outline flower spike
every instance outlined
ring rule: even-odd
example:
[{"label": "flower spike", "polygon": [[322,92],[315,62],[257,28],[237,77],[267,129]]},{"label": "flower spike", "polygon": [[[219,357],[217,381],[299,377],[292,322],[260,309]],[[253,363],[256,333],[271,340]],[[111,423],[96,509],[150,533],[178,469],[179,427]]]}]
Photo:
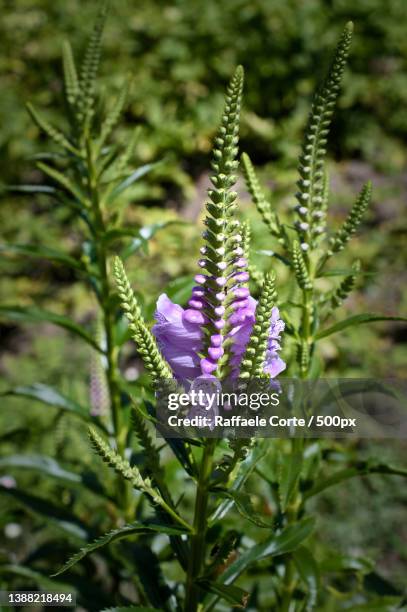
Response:
[{"label": "flower spike", "polygon": [[[199,262],[200,271],[195,277],[196,283],[186,310],[171,301],[165,294],[159,297],[155,317],[157,322],[152,330],[164,355],[178,380],[184,382],[203,376],[215,376],[219,379],[238,378],[242,359],[256,319],[256,301],[249,292],[248,251],[250,230],[247,224],[242,225],[235,217],[237,193],[231,190],[236,180],[240,112],[243,81],[243,69],[238,67],[228,87],[223,118],[215,142],[212,164],[214,173],[211,177],[212,187],[208,192],[205,223],[204,241]],[[269,364],[266,356],[256,370],[266,374]],[[273,370],[269,375],[273,376],[284,368],[285,364],[281,361],[281,367]],[[274,316],[281,328],[285,326],[278,318],[278,310],[274,309]],[[267,331],[272,327],[268,321]],[[258,316],[263,317],[261,308]]]},{"label": "flower spike", "polygon": [[341,81],[348,57],[353,31],[353,23],[349,22],[345,27],[335,52],[327,77],[317,92],[313,101],[300,158],[299,172],[300,176],[298,183],[299,191],[297,195],[298,204],[296,208],[299,218],[297,225],[297,229],[301,242],[306,245],[313,246],[315,238],[318,234],[318,217],[313,214],[319,212],[324,203],[323,193],[324,189],[324,160],[326,153],[327,138],[337,98],[339,94]]},{"label": "flower spike", "polygon": [[259,302],[256,308],[256,320],[251,331],[250,338],[244,351],[243,357],[239,366],[238,375],[240,379],[259,378],[266,374],[274,377],[285,368],[284,362],[278,357],[277,353],[280,349],[280,335],[284,328],[284,324],[279,318],[279,313],[278,309],[275,305],[277,295],[275,285],[275,274],[266,274]]},{"label": "flower spike", "polygon": [[149,371],[155,384],[161,379],[171,379],[173,375],[170,367],[161,353],[155,337],[147,327],[141,315],[140,309],[133,291],[127,277],[123,264],[119,258],[116,258],[114,266],[114,273],[123,308],[129,321],[129,326],[143,361],[145,368]]},{"label": "flower spike", "polygon": [[329,256],[336,252],[343,250],[346,245],[357,230],[368,207],[371,200],[372,190],[371,182],[370,181],[365,184],[351,210],[343,225],[330,240],[330,250],[327,252]]},{"label": "flower spike", "polygon": [[[228,87],[222,123],[217,136],[213,153],[212,167],[215,173],[211,178],[213,188],[208,191],[209,200],[206,205],[207,214],[205,220],[206,230],[204,234],[205,242],[201,250],[202,257],[198,263],[203,272],[194,277],[199,286],[194,288],[185,317],[191,323],[199,321],[205,330],[205,336],[203,342],[203,356],[200,363],[202,374],[211,374],[225,365],[225,343],[230,327],[230,322],[227,318],[228,312],[237,311],[231,316],[238,317],[239,306],[245,307],[248,291],[241,290],[248,281],[247,261],[244,255],[243,240],[239,221],[233,218],[236,207],[236,192],[231,190],[236,180],[239,131],[239,122],[243,82],[243,68],[239,65]],[[239,289],[238,294],[233,293]]]}]

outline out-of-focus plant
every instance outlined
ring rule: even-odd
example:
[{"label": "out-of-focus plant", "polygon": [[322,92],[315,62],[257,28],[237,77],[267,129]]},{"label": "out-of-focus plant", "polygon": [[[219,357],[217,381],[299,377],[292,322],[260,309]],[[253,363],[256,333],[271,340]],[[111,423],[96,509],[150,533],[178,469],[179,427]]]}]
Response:
[{"label": "out-of-focus plant", "polygon": [[[356,5],[352,0],[312,0],[303,4],[296,1],[260,0],[254,4],[249,0],[232,0],[201,2],[183,0],[163,8],[153,0],[148,0],[135,10],[130,4],[116,2],[107,41],[105,81],[109,88],[118,89],[120,81],[115,68],[118,63],[127,71],[138,65],[139,82],[124,120],[145,122],[149,127],[142,148],[145,155],[154,158],[165,152],[175,152],[178,159],[188,157],[188,166],[177,170],[177,163],[163,167],[164,187],[170,182],[184,189],[192,184],[188,175],[200,170],[202,154],[207,152],[220,102],[219,90],[235,64],[245,63],[247,75],[245,142],[253,154],[267,155],[270,150],[284,160],[295,156],[298,136],[306,110],[303,96],[310,93],[322,67],[321,59],[332,45],[338,20],[354,19],[358,21],[359,35],[353,60],[354,76],[344,83],[344,96],[337,120],[336,149],[343,153],[366,158],[376,163],[402,168],[405,157],[403,144],[407,130],[403,109],[407,101],[406,54],[404,27],[404,4],[402,0],[391,0],[385,5],[379,0],[367,0]],[[93,7],[75,2],[41,0],[34,5],[26,0],[6,6],[0,27],[2,51],[0,59],[0,82],[3,93],[0,108],[3,117],[13,113],[14,121],[3,123],[0,139],[8,179],[16,180],[16,159],[33,150],[33,143],[24,138],[29,127],[24,113],[19,110],[19,100],[35,92],[37,102],[52,103],[58,93],[60,84],[54,73],[59,54],[59,45],[54,31],[62,31],[74,38],[76,46],[82,43],[82,24],[91,18]],[[163,197],[161,192],[154,191],[154,199]],[[55,106],[52,111],[55,117],[60,111]]]},{"label": "out-of-focus plant", "polygon": [[[357,260],[349,269],[339,268],[340,254],[357,230],[370,203],[372,188],[370,182],[364,185],[342,226],[333,233],[328,230],[326,219],[330,196],[329,189],[329,178],[325,165],[329,130],[351,41],[353,26],[349,25],[345,31],[335,54],[327,77],[315,95],[300,155],[298,189],[296,196],[297,202],[293,207],[294,218],[291,223],[283,224],[265,197],[248,154],[242,155],[243,169],[248,189],[270,235],[272,250],[267,254],[289,266],[294,283],[285,306],[290,322],[297,321],[297,325],[288,327],[294,339],[300,376],[318,376],[321,370],[316,347],[318,341],[349,327],[392,318],[370,313],[357,314],[328,327],[322,326],[355,288],[361,265]],[[342,281],[327,291],[325,284],[321,287],[317,282],[328,277],[343,277]],[[253,279],[261,279],[263,274],[252,265]],[[335,263],[337,267],[327,267],[328,263]],[[295,316],[296,311],[300,313],[300,317]]]},{"label": "out-of-focus plant", "polygon": [[[138,129],[123,147],[112,142],[112,135],[127,104],[131,78],[126,79],[116,100],[110,106],[97,89],[97,76],[101,52],[101,41],[107,14],[107,4],[103,4],[78,70],[69,41],[63,44],[64,103],[67,128],[63,130],[53,124],[30,103],[26,106],[32,119],[44,135],[55,145],[53,150],[37,154],[37,167],[47,181],[12,188],[23,193],[47,195],[58,208],[64,211],[77,237],[78,252],[71,253],[41,244],[1,244],[1,253],[64,266],[72,271],[77,281],[82,283],[92,295],[96,313],[90,330],[67,316],[34,306],[0,304],[0,318],[4,321],[39,324],[53,324],[68,331],[84,342],[91,353],[89,407],[87,399],[77,401],[53,387],[40,383],[2,390],[2,397],[21,397],[75,416],[86,423],[92,423],[98,431],[108,435],[119,453],[126,453],[133,430],[129,418],[129,400],[119,366],[121,346],[129,336],[123,317],[117,316],[117,298],[113,289],[109,265],[110,254],[120,252],[124,260],[146,247],[150,239],[170,222],[159,222],[149,226],[129,225],[126,221],[125,213],[129,189],[157,165],[150,163],[134,168],[133,164],[140,133]],[[49,476],[59,486],[75,485],[83,496],[90,495],[94,509],[103,499],[114,525],[133,518],[137,504],[129,485],[117,479],[105,482],[94,472],[88,471],[89,461],[84,460],[82,473],[74,471],[54,458],[38,454],[1,457],[2,470],[22,469]],[[83,508],[74,508],[75,498],[70,499],[70,509],[13,486],[9,487],[6,482],[1,484],[1,493],[14,500],[50,524],[55,524],[64,535],[86,543],[100,529],[91,515],[88,523],[83,517]],[[0,569],[1,573],[19,573],[19,568],[7,564]],[[28,579],[41,583],[48,579],[33,571]],[[93,597],[95,592],[89,591],[88,596]]]},{"label": "out-of-focus plant", "polygon": [[[92,444],[99,455],[150,504],[155,516],[141,512],[138,522],[128,524],[86,546],[65,564],[62,573],[115,538],[124,538],[143,529],[169,535],[169,547],[161,561],[178,565],[177,580],[168,589],[160,609],[190,612],[241,607],[282,610],[330,609],[321,584],[328,579],[328,572],[305,543],[315,528],[315,518],[309,508],[309,500],[325,489],[354,476],[377,473],[407,476],[406,470],[375,461],[347,461],[346,468],[329,475],[329,445],[322,442],[310,444],[300,438],[269,443],[264,440],[173,439],[169,436],[161,449],[154,444],[148,429],[148,422],[157,420],[153,403],[145,403],[146,413],[136,400],[133,421],[148,462],[140,469],[130,463],[93,428],[90,432]],[[132,335],[157,392],[164,381],[175,378],[181,389],[190,379],[207,383],[237,378],[239,388],[253,378],[272,379],[286,367],[278,355],[284,325],[276,308],[276,291],[274,275],[265,274],[257,303],[250,295],[248,284],[249,231],[236,217],[236,194],[232,189],[236,180],[239,118],[243,73],[239,67],[229,86],[222,121],[214,146],[212,185],[208,197],[199,272],[186,310],[163,294],[157,302],[156,325],[149,330],[119,258],[115,265],[115,276],[123,308],[129,320]],[[247,156],[243,161],[250,191],[272,235],[283,252],[276,253],[290,268],[299,295],[287,304],[302,312],[298,324],[285,307],[286,330],[295,340],[299,376],[306,379],[318,375],[314,365],[316,340],[347,327],[376,320],[403,318],[361,314],[320,331],[319,322],[325,320],[353,288],[358,267],[344,273],[345,279],[332,293],[316,292],[315,283],[328,261],[344,248],[357,228],[370,199],[370,185],[365,187],[342,227],[329,239],[327,249],[321,245],[327,231],[323,225],[327,206],[327,181],[323,169],[328,130],[351,40],[352,24],[346,25],[327,78],[315,97],[300,162],[298,221],[294,226],[284,226],[267,206]],[[345,599],[332,597],[337,609],[346,609],[354,600],[369,606],[368,581],[380,581],[367,561],[336,559],[335,571],[346,575],[352,565],[361,585]],[[188,519],[188,496],[175,499],[160,451],[170,447],[192,485],[193,517]],[[247,488],[254,472],[270,489],[275,518],[271,519],[265,512],[253,508]],[[230,529],[230,511],[235,508],[244,520],[255,526],[248,541],[240,523],[237,529]],[[250,584],[250,575],[260,581],[264,570],[271,573],[266,593]],[[390,603],[400,605],[403,597],[396,592]],[[145,593],[151,605],[157,605],[155,594]],[[239,577],[248,590],[234,584]],[[260,282],[261,272],[254,275]],[[269,461],[274,469],[265,468]]]}]

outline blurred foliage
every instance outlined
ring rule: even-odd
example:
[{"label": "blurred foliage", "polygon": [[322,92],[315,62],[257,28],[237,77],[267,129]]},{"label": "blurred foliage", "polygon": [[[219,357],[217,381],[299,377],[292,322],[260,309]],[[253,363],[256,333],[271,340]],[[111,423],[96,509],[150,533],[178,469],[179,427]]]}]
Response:
[{"label": "blurred foliage", "polygon": [[[146,124],[147,129],[141,149],[142,157],[156,159],[168,153],[185,162],[181,171],[173,164],[165,181],[182,188],[191,183],[189,177],[200,169],[200,158],[207,153],[220,108],[223,87],[236,64],[243,63],[247,75],[243,142],[250,154],[294,159],[309,105],[309,97],[326,68],[326,57],[344,23],[351,18],[356,23],[356,35],[350,63],[352,77],[346,78],[335,125],[335,150],[343,155],[360,155],[385,167],[401,167],[405,158],[402,144],[407,135],[407,121],[403,110],[407,102],[407,54],[405,4],[403,0],[361,0],[356,3],[352,0],[286,0],[230,0],[202,2],[198,0],[164,2],[148,0],[142,3],[121,0],[112,4],[109,27],[104,36],[105,60],[103,68],[104,86],[113,96],[129,73],[135,78],[126,118],[127,125]],[[24,0],[14,3],[3,0],[0,30],[0,84],[2,92],[0,111],[4,118],[13,115],[13,121],[2,121],[0,138],[2,167],[6,179],[19,177],[13,160],[36,150],[33,138],[36,132],[25,113],[24,102],[29,99],[39,106],[52,106],[61,93],[60,51],[62,39],[69,38],[75,50],[83,44],[87,25],[93,18],[98,2]]]},{"label": "blurred foliage", "polygon": [[[299,0],[143,1],[119,0],[113,4],[104,37],[101,85],[111,103],[130,73],[133,81],[124,119],[115,134],[116,141],[126,141],[135,125],[143,126],[136,154],[141,163],[163,159],[163,163],[131,189],[132,204],[125,213],[127,222],[139,227],[182,218],[195,219],[207,184],[205,171],[214,130],[219,118],[224,86],[237,63],[244,64],[247,76],[241,148],[248,151],[268,185],[271,202],[282,212],[293,204],[296,159],[312,91],[326,68],[326,57],[345,21],[355,20],[356,35],[342,94],[334,122],[330,149],[333,190],[338,196],[330,213],[338,226],[349,207],[351,194],[369,177],[374,183],[373,207],[343,266],[360,257],[364,274],[358,293],[342,307],[347,314],[369,309],[390,314],[407,311],[405,239],[406,221],[402,201],[406,194],[404,167],[407,120],[404,110],[407,100],[407,50],[405,6],[404,0]],[[55,0],[1,0],[0,43],[0,159],[3,184],[39,183],[44,179],[28,158],[44,149],[44,139],[28,117],[24,104],[29,99],[59,125],[63,125],[61,53],[61,39],[69,38],[75,51],[83,47],[99,3]],[[362,552],[379,563],[380,572],[402,589],[405,573],[404,526],[405,497],[397,479],[385,482],[377,475],[373,481],[364,479],[323,494],[317,505],[322,518],[320,539],[332,546],[332,552],[316,549],[319,562]],[[45,324],[35,328],[8,323],[1,325],[1,373],[7,386],[44,382],[85,403],[89,393],[89,351],[63,332]],[[2,452],[46,453],[78,473],[84,464],[106,480],[108,472],[89,452],[82,424],[70,414],[58,412],[20,398],[2,398],[0,430]],[[12,499],[6,499],[0,523],[0,561],[10,565],[0,579],[0,586],[31,587],[46,583],[48,574],[79,545],[75,538],[64,539],[56,526],[42,530],[44,520],[37,516],[34,522]],[[182,304],[190,288],[201,228],[187,223],[163,229],[129,259],[129,269],[147,317],[152,318],[156,296],[163,290]],[[39,304],[87,323],[94,318],[95,304],[69,270],[40,261],[1,257],[1,301]],[[362,327],[323,341],[322,350],[329,376],[406,376],[405,330],[387,325]],[[2,241],[43,244],[75,253],[81,243],[68,215],[44,196],[6,192],[1,211]],[[108,530],[112,519],[104,502],[28,471],[14,469],[18,486],[70,508],[93,528]],[[117,588],[130,601],[134,600],[130,575],[109,572],[102,555],[94,555],[68,578],[98,610],[110,604],[110,593]],[[240,185],[243,216],[251,221],[256,262],[264,269],[271,261],[258,251],[270,249],[262,223]],[[131,346],[125,347],[121,369],[129,383],[140,374],[140,365]],[[367,454],[401,460],[405,449],[378,444],[361,450]],[[176,492],[184,493],[188,486],[169,455],[165,467]],[[326,610],[337,610],[338,600],[350,609],[356,600],[341,594],[342,584],[336,592],[326,592]],[[272,515],[274,511],[264,484],[252,491],[255,506]],[[357,584],[372,568],[367,559],[350,576]],[[21,563],[36,569],[38,576],[20,576],[16,568]],[[269,571],[279,574],[278,562],[257,578],[268,587]],[[229,526],[241,526],[242,517],[234,511]],[[284,268],[277,265],[279,285],[285,285]],[[284,443],[276,441],[271,456],[277,457]],[[20,533],[14,537],[8,525],[18,524]],[[114,547],[107,563],[115,568]],[[338,448],[335,460],[350,450]],[[272,474],[273,466],[265,462],[264,469]],[[248,539],[253,533],[253,525],[247,524]],[[165,559],[166,551],[161,541],[159,551]],[[254,592],[252,609],[259,605]]]}]

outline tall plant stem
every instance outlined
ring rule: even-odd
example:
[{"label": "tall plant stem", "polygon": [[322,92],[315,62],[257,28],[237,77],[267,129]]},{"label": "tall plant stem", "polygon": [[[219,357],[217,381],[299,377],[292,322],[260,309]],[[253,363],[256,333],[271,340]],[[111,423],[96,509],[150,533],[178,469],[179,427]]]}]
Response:
[{"label": "tall plant stem", "polygon": [[[302,309],[301,332],[301,342],[307,346],[307,355],[312,354],[313,342],[311,330],[312,302],[313,289],[302,290]],[[288,555],[285,564],[285,569],[281,592],[281,612],[288,612],[297,580],[295,572],[295,566],[291,555]],[[290,524],[296,521],[298,517],[298,512],[300,505],[300,494],[297,480],[297,484],[293,495],[293,499],[290,505],[287,509],[286,516],[287,523]],[[308,358],[305,365],[300,364],[300,378],[303,380],[308,379],[310,362]],[[303,447],[304,440],[300,438],[295,438],[291,441],[292,445],[291,451],[294,453],[298,446]],[[309,259],[306,261],[308,273],[313,283],[314,281],[314,272],[310,263]]]},{"label": "tall plant stem", "polygon": [[[295,566],[292,557],[288,556],[285,563],[285,570],[282,583],[280,612],[288,612],[296,584]],[[291,502],[286,510],[286,517],[288,526],[297,520],[299,507],[300,507],[300,494],[297,486]],[[299,438],[294,438],[292,441],[292,453],[303,447],[303,439]]]},{"label": "tall plant stem", "polygon": [[199,589],[195,583],[196,579],[200,574],[205,557],[205,543],[207,527],[209,489],[213,463],[213,459],[216,443],[216,439],[208,439],[205,444],[199,472],[195,502],[193,526],[194,533],[191,539],[190,561],[188,569],[186,589],[185,612],[196,612],[198,609]]},{"label": "tall plant stem", "polygon": [[[110,402],[110,410],[113,434],[119,454],[124,454],[126,445],[127,430],[122,422],[121,413],[121,403],[119,382],[118,349],[115,345],[114,336],[114,316],[111,303],[112,292],[109,280],[108,267],[108,255],[105,243],[106,228],[100,200],[100,192],[94,158],[92,143],[88,137],[86,144],[86,159],[88,182],[88,193],[94,217],[94,244],[100,281],[100,285],[98,294],[99,304],[102,311],[102,315],[104,334],[106,366],[106,377]],[[119,492],[122,508],[128,519],[129,507],[129,488],[127,483],[123,483]]]}]

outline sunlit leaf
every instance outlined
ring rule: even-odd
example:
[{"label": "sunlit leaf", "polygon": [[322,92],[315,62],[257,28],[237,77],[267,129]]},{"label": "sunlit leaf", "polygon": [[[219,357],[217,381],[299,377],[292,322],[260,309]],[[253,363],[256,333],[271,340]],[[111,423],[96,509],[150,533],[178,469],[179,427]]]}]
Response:
[{"label": "sunlit leaf", "polygon": [[114,201],[117,197],[138,180],[147,174],[163,162],[155,162],[146,164],[138,168],[116,186],[112,191],[108,197],[107,202],[110,203]]},{"label": "sunlit leaf", "polygon": [[156,234],[159,231],[173,225],[181,225],[186,223],[183,221],[175,219],[141,227],[132,240],[121,252],[120,256],[122,260],[126,260],[130,256],[142,248],[143,248],[146,253],[148,252],[148,241],[152,239]]}]

